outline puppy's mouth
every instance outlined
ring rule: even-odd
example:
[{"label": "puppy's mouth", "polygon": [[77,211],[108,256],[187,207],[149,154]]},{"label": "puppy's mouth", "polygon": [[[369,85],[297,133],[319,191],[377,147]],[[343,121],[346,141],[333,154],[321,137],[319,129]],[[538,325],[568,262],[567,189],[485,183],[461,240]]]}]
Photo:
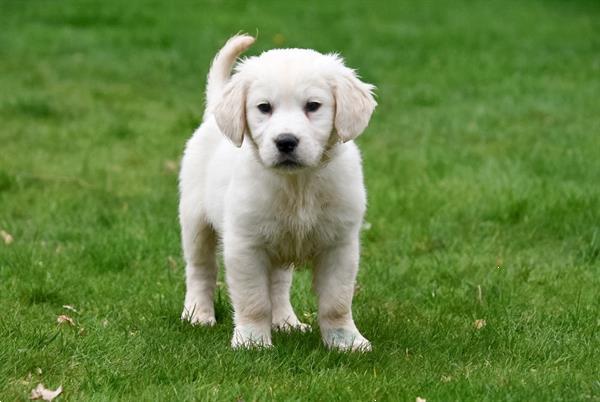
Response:
[{"label": "puppy's mouth", "polygon": [[281,160],[277,162],[274,166],[276,168],[284,170],[294,170],[299,169],[303,167],[303,164],[302,164],[294,158],[288,157],[286,158]]}]

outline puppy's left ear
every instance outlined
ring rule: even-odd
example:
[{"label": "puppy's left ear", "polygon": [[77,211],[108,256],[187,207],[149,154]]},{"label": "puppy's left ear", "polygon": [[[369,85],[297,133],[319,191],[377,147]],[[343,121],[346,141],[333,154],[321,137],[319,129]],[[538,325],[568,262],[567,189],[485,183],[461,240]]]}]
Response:
[{"label": "puppy's left ear", "polygon": [[215,107],[214,114],[218,127],[223,134],[230,139],[233,144],[239,148],[242,144],[246,128],[246,123],[245,102],[246,94],[245,81],[241,78],[239,74],[235,74],[225,86],[222,97]]},{"label": "puppy's left ear", "polygon": [[334,122],[335,129],[342,142],[346,142],[354,139],[364,131],[377,104],[374,98],[373,93],[375,86],[361,81],[353,69],[341,65],[341,73],[336,74],[333,90],[336,103],[336,112]]}]

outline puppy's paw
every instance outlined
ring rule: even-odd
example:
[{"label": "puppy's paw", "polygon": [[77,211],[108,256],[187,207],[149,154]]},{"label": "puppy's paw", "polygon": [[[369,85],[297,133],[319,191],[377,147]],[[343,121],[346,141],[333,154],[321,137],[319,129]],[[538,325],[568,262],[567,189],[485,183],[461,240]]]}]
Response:
[{"label": "puppy's paw", "polygon": [[322,335],[325,345],[331,349],[334,349],[342,351],[352,351],[367,352],[372,350],[371,343],[358,332],[358,331],[345,328],[331,328],[322,330]]},{"label": "puppy's paw", "polygon": [[195,306],[197,305],[186,305],[182,313],[181,318],[182,321],[186,321],[193,325],[204,326],[213,326],[216,324],[216,320],[214,314],[206,311],[202,311]]},{"label": "puppy's paw", "polygon": [[293,317],[296,319],[290,319],[274,321],[272,325],[273,330],[281,332],[285,332],[287,333],[295,331],[303,332],[309,332],[312,330],[311,325],[300,322],[297,318]]},{"label": "puppy's paw", "polygon": [[261,330],[252,326],[237,326],[235,329],[231,344],[234,349],[249,349],[268,348],[272,347],[270,331]]}]

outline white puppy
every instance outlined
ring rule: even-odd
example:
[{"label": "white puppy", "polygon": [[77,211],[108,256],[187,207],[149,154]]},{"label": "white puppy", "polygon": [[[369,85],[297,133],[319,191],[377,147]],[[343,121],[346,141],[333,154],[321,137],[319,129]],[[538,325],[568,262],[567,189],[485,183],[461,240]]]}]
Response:
[{"label": "white puppy", "polygon": [[204,120],[187,144],[180,175],[180,217],[186,269],[187,290],[182,318],[194,324],[213,325],[215,321],[213,299],[217,273],[216,253],[218,244],[222,242],[227,283],[234,310],[233,347],[271,346],[271,329],[309,329],[295,315],[289,300],[293,264],[312,263],[314,267],[314,288],[318,297],[320,331],[325,344],[333,348],[347,350],[370,350],[370,343],[359,332],[353,321],[351,306],[359,259],[359,232],[365,210],[366,200],[359,152],[352,140],[365,129],[376,104],[372,94],[373,86],[360,81],[353,70],[345,67],[340,56],[303,49],[276,49],[241,61],[231,76],[231,70],[237,57],[254,42],[254,38],[243,35],[232,37],[216,56],[208,74],[207,103]]}]

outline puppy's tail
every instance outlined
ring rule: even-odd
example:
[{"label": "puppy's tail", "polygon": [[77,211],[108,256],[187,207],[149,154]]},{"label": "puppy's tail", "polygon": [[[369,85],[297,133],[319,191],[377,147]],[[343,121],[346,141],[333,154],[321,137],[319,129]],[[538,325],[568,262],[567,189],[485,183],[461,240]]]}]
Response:
[{"label": "puppy's tail", "polygon": [[220,100],[225,85],[229,80],[232,68],[238,56],[250,47],[254,42],[256,38],[243,34],[239,34],[230,38],[227,42],[214,58],[208,74],[206,92],[206,107],[205,116],[211,113]]}]

